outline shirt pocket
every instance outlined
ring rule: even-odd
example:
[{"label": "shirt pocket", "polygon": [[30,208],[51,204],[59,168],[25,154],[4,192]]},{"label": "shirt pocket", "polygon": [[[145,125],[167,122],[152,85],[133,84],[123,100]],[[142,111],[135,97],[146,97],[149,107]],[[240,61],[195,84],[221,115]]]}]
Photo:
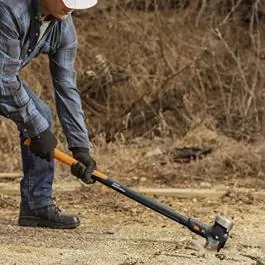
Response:
[{"label": "shirt pocket", "polygon": [[11,39],[2,39],[4,40],[0,40],[1,49],[0,58],[1,61],[0,66],[1,75],[4,76],[8,76],[17,75],[21,65],[20,52],[20,44],[19,40]]}]

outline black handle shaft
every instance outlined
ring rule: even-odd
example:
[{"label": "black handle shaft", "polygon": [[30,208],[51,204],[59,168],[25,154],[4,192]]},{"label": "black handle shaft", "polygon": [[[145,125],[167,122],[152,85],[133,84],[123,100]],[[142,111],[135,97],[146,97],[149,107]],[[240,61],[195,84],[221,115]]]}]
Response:
[{"label": "black handle shaft", "polygon": [[209,228],[195,219],[187,217],[179,213],[174,211],[168,207],[158,202],[139,193],[125,186],[110,178],[102,178],[93,175],[92,177],[97,181],[124,195],[155,211],[181,224],[187,227],[192,231],[197,234],[205,238],[207,238],[206,234]]}]

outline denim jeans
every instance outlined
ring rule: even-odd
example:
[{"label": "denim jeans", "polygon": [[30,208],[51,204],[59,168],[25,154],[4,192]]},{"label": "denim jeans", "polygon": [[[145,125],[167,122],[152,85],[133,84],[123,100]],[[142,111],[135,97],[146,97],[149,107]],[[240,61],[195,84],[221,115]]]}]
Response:
[{"label": "denim jeans", "polygon": [[[45,160],[43,160],[36,156],[29,150],[28,146],[25,146],[23,143],[26,138],[22,131],[20,131],[20,137],[21,153],[23,165],[23,177],[20,183],[21,201],[21,207],[32,210],[53,204],[52,197],[52,187],[54,176],[54,161],[49,162]],[[34,102],[36,107],[41,114],[46,118],[52,130],[52,114],[49,106],[39,99],[27,85],[23,84],[27,92],[30,97]]]}]

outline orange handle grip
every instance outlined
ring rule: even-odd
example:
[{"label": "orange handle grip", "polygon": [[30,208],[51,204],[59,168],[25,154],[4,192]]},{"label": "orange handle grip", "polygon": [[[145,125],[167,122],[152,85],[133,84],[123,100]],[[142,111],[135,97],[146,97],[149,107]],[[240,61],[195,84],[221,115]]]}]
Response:
[{"label": "orange handle grip", "polygon": [[[72,157],[59,150],[56,148],[55,147],[54,157],[58,160],[62,162],[67,165],[72,166],[74,164],[78,163],[78,161]],[[94,170],[92,175],[93,175],[102,179],[108,179],[108,177],[106,175],[99,171],[98,170]]]},{"label": "orange handle grip", "polygon": [[94,170],[92,175],[98,177],[102,179],[108,179],[108,176],[101,172],[97,170]]},{"label": "orange handle grip", "polygon": [[74,164],[78,163],[78,161],[72,157],[59,150],[56,148],[55,147],[54,154],[54,158],[62,162],[67,165],[72,166]]},{"label": "orange handle grip", "polygon": [[29,145],[31,143],[31,139],[29,138],[28,138],[24,141],[24,145]]},{"label": "orange handle grip", "polygon": [[[78,161],[72,157],[63,152],[56,148],[55,147],[54,154],[54,158],[69,166],[73,166],[71,165],[78,163]],[[94,176],[104,179],[108,179],[108,177],[104,174],[101,172],[97,170],[94,170],[93,173]],[[24,142],[25,145],[29,145],[31,141],[30,138],[27,138]]]}]

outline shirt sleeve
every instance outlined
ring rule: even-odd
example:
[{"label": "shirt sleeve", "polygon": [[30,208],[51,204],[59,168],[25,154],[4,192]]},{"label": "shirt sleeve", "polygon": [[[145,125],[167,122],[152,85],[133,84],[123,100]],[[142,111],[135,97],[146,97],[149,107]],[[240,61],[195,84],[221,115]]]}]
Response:
[{"label": "shirt sleeve", "polygon": [[76,87],[76,79],[75,60],[77,45],[77,40],[75,28],[71,16],[70,16],[63,23],[60,42],[55,52],[49,55],[50,60],[49,61],[51,73],[55,90],[55,96],[57,112],[67,139],[69,148],[74,147],[82,147],[89,148],[89,141],[87,128],[85,124],[84,117],[80,95]]},{"label": "shirt sleeve", "polygon": [[20,130],[23,130],[26,136],[33,137],[46,130],[49,126],[48,122],[39,112],[36,108],[34,103],[28,95],[26,90],[23,86],[18,76],[18,73],[21,67],[19,34],[20,30],[16,19],[8,6],[1,2],[0,3],[0,109],[3,114],[15,122]]}]

